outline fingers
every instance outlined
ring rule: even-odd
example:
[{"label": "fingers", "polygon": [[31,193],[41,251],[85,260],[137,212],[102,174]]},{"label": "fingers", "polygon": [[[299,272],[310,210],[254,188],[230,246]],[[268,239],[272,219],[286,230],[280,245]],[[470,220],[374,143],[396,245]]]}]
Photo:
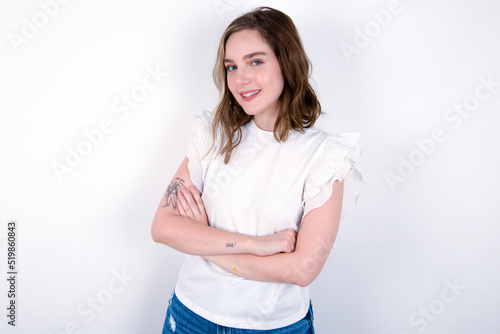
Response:
[{"label": "fingers", "polygon": [[183,216],[189,218],[182,205],[181,201],[179,200],[177,204],[178,210],[181,216]]},{"label": "fingers", "polygon": [[283,237],[284,237],[283,241],[284,243],[282,252],[289,253],[294,251],[295,250],[296,240],[296,235],[297,235],[296,231],[290,228],[286,229],[287,230],[282,231],[284,235]]},{"label": "fingers", "polygon": [[200,212],[203,211],[204,207],[203,202],[201,198],[201,196],[199,192],[196,188],[197,187],[190,187],[190,191]]},{"label": "fingers", "polygon": [[190,218],[204,224],[209,225],[208,220],[203,202],[201,198],[201,194],[196,187],[192,186],[188,189],[182,185],[180,187],[180,191],[178,194],[179,201],[181,204],[186,217]]},{"label": "fingers", "polygon": [[178,194],[178,201],[179,213],[184,216],[190,218],[194,219],[194,214],[184,194],[181,189],[181,191]]},{"label": "fingers", "polygon": [[182,196],[183,200],[183,204],[187,204],[190,208],[191,210],[189,211],[194,212],[192,209],[197,208],[196,204],[193,198],[193,197],[186,187],[182,186],[180,188],[180,193]]},{"label": "fingers", "polygon": [[191,186],[190,188],[191,194],[192,194],[196,204],[199,212],[201,216],[207,220],[206,218],[207,218],[206,212],[203,201],[201,198],[201,194],[196,187]]},{"label": "fingers", "polygon": [[189,189],[193,195],[193,196],[197,195],[201,200],[201,192],[194,186],[190,186]]}]

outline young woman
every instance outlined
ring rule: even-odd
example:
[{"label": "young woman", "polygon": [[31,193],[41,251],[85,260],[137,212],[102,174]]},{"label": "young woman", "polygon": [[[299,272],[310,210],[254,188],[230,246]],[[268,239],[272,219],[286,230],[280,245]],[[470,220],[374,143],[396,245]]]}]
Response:
[{"label": "young woman", "polygon": [[359,155],[358,135],[354,133],[332,135],[319,130],[313,126],[322,112],[320,104],[309,82],[309,62],[294,24],[288,16],[274,8],[262,7],[243,15],[232,22],[223,34],[214,71],[214,79],[221,93],[221,100],[214,113],[206,112],[196,117],[193,127],[194,133],[187,155],[174,176],[157,210],[152,227],[152,239],[187,254],[167,310],[163,333],[314,333],[312,308],[308,286],[319,274],[330,252],[337,234],[343,205],[354,203],[362,181],[353,161]]}]

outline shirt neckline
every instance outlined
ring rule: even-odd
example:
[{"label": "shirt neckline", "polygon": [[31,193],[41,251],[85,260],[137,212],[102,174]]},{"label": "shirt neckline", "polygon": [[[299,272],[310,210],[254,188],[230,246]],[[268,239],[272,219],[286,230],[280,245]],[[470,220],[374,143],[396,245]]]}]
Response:
[{"label": "shirt neckline", "polygon": [[274,132],[272,131],[267,131],[262,129],[258,127],[254,121],[254,118],[252,117],[250,122],[250,126],[253,130],[255,132],[260,136],[264,137],[265,138],[273,138],[274,136]]}]

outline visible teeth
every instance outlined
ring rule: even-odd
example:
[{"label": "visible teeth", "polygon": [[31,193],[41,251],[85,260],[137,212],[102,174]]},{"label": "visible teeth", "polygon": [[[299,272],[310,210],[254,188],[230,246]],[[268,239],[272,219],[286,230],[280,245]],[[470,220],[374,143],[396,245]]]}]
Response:
[{"label": "visible teeth", "polygon": [[259,90],[246,94],[242,94],[242,96],[247,97],[247,98],[260,92],[260,90]]}]

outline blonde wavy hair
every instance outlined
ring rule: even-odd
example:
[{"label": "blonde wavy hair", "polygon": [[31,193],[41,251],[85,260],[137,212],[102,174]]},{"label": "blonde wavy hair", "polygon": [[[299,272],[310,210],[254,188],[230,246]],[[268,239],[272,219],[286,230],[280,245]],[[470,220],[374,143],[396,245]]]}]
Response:
[{"label": "blonde wavy hair", "polygon": [[251,121],[253,116],[247,115],[229,90],[227,82],[227,71],[224,63],[226,42],[233,33],[246,29],[258,31],[264,40],[274,52],[279,62],[284,80],[284,89],[279,98],[280,107],[273,131],[275,139],[279,142],[285,142],[291,129],[304,133],[305,128],[312,127],[322,113],[320,104],[314,91],[309,82],[311,64],[305,52],[297,30],[291,18],[279,10],[268,7],[260,7],[237,18],[230,24],[222,35],[213,72],[213,78],[221,97],[215,111],[212,126],[212,148],[218,133],[221,144],[218,154],[225,154],[224,163],[228,163],[234,148],[241,142],[242,136],[241,127]]}]

